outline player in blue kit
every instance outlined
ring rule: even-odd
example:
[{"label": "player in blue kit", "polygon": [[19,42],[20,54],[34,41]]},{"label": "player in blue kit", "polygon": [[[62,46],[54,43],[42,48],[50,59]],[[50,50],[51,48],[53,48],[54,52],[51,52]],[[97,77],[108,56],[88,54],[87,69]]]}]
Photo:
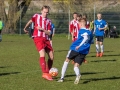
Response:
[{"label": "player in blue kit", "polygon": [[[107,28],[106,20],[105,22],[102,18],[102,14],[100,12],[99,14],[98,12],[97,17],[99,19],[95,20],[94,25],[95,25],[95,29],[94,33],[95,31],[96,41],[96,50],[97,54],[96,52],[96,57],[102,57],[103,56],[104,46],[103,46],[104,32],[105,28]],[[99,50],[101,47],[101,51]]]},{"label": "player in blue kit", "polygon": [[83,62],[85,57],[89,52],[90,47],[92,39],[92,34],[90,30],[86,29],[86,19],[82,18],[79,23],[79,24],[81,28],[79,31],[78,39],[74,42],[71,44],[70,49],[68,52],[67,57],[66,55],[66,60],[64,62],[61,73],[61,77],[59,81],[58,79],[58,82],[62,82],[64,81],[64,77],[68,64],[70,61],[70,60],[74,60],[75,64],[74,65],[74,69],[76,76],[76,80],[75,78],[74,84],[78,84],[79,82],[79,80],[81,76],[80,72],[79,67],[82,63]]},{"label": "player in blue kit", "polygon": [[55,26],[52,22],[51,24],[51,32],[49,37],[51,45],[52,45],[52,37],[54,36],[55,32]]}]

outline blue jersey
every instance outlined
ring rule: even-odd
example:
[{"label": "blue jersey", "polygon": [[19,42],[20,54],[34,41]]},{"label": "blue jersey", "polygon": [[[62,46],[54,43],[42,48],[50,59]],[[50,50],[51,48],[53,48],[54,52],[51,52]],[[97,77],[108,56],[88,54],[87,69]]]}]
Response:
[{"label": "blue jersey", "polygon": [[96,29],[95,30],[95,35],[98,36],[104,36],[104,28],[103,30],[99,30],[99,28],[103,28],[107,25],[105,21],[103,20],[95,20],[94,24]]},{"label": "blue jersey", "polygon": [[[79,31],[78,38],[75,42],[74,41],[70,47],[70,50],[73,50],[82,54],[88,54],[89,52],[90,47],[92,40],[93,36],[92,38],[92,34],[91,31],[85,28],[81,28]],[[88,40],[81,46],[80,47],[78,50],[75,49],[76,47],[80,45],[80,44],[83,40],[84,39],[83,35],[87,35],[88,36]]]},{"label": "blue jersey", "polygon": [[53,34],[55,28],[54,24],[51,24],[51,34]]}]

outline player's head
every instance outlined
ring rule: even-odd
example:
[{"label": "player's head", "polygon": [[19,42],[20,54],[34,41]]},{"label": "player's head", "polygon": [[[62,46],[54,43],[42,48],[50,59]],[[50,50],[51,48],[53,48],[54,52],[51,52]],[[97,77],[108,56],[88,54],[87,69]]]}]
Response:
[{"label": "player's head", "polygon": [[77,17],[78,15],[75,11],[73,14],[73,18],[77,20]]},{"label": "player's head", "polygon": [[99,12],[97,15],[98,20],[101,20],[102,16],[101,12],[100,14]]},{"label": "player's head", "polygon": [[0,19],[1,21],[1,17]]},{"label": "player's head", "polygon": [[87,22],[85,18],[81,18],[79,22],[81,28],[82,27],[86,27],[86,24]]},{"label": "player's head", "polygon": [[77,19],[79,22],[82,17],[82,15],[80,14],[78,16],[77,14]]},{"label": "player's head", "polygon": [[44,5],[41,9],[41,13],[44,18],[46,18],[49,13],[49,11],[50,7],[45,5],[45,7]]}]

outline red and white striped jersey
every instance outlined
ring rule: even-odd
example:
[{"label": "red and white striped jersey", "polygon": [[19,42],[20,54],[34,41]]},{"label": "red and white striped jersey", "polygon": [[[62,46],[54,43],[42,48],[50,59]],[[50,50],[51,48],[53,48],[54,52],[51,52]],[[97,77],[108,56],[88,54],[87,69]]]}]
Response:
[{"label": "red and white striped jersey", "polygon": [[47,19],[49,18],[44,18],[39,14],[34,14],[32,18],[31,19],[34,23],[34,28],[33,37],[46,37],[44,38],[48,39],[48,35],[46,34],[44,34],[46,33],[42,31],[37,29],[38,25],[39,26],[44,29],[47,30],[51,30],[51,20]]},{"label": "red and white striped jersey", "polygon": [[69,28],[69,32],[72,33],[75,27],[75,23],[77,23],[77,21],[73,19],[74,20],[70,21]]},{"label": "red and white striped jersey", "polygon": [[79,23],[78,21],[74,20],[73,19],[70,23],[69,27],[70,27],[69,31],[71,32],[69,33],[73,33],[73,37],[75,38],[74,42],[78,37],[78,31],[80,30]]},{"label": "red and white striped jersey", "polygon": [[74,26],[75,26],[74,30],[74,34],[73,35],[75,36],[73,37],[77,39],[78,37],[78,35],[80,28],[78,20],[77,23],[76,22]]},{"label": "red and white striped jersey", "polygon": [[86,24],[86,29],[89,29],[90,28],[90,24],[88,20]]}]

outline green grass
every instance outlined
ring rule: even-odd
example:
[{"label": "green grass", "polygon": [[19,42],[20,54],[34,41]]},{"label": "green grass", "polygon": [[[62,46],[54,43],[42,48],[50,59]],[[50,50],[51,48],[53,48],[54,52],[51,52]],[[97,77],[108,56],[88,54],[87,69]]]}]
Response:
[{"label": "green grass", "polygon": [[88,62],[86,65],[84,62],[80,68],[82,76],[79,84],[78,85],[74,85],[75,75],[73,69],[73,65],[70,63],[66,73],[65,82],[61,83],[57,83],[56,80],[60,79],[60,74],[62,66],[69,48],[71,42],[72,41],[67,39],[66,35],[56,35],[53,39],[53,45],[55,53],[54,56],[55,57],[54,64],[53,66],[58,68],[59,72],[59,75],[53,80],[55,81],[48,81],[41,78],[42,72],[41,74],[41,70],[39,66],[39,55],[36,49],[32,40],[26,35],[3,35],[3,40],[0,44],[0,90],[119,90],[120,88],[120,38],[114,39],[105,38],[104,42],[104,46],[105,50],[104,57],[100,58],[96,58],[95,55],[95,46],[96,45],[92,44],[90,52],[87,57]]}]

